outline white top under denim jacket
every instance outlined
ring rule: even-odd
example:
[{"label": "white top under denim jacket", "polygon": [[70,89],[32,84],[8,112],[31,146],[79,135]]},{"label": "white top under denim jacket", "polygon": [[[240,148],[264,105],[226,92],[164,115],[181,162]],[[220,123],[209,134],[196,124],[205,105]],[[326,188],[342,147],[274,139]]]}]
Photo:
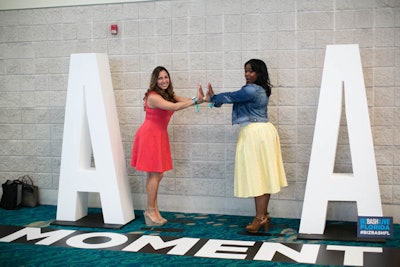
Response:
[{"label": "white top under denim jacket", "polygon": [[268,122],[267,108],[269,99],[266,94],[265,90],[261,86],[254,84],[245,84],[240,90],[232,92],[226,92],[214,95],[211,100],[215,107],[220,107],[224,104],[229,104],[233,103],[232,118],[232,124],[239,124],[243,126],[253,122]]}]

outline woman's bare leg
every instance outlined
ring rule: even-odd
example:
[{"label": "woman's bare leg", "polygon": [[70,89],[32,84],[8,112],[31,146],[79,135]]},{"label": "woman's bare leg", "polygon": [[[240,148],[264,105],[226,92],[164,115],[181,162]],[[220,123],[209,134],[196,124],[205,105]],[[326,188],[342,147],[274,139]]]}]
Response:
[{"label": "woman's bare leg", "polygon": [[160,182],[163,177],[163,173],[157,172],[148,172],[147,175],[146,187],[147,195],[147,207],[146,212],[147,210],[148,214],[153,221],[160,221],[163,219],[162,218],[158,210],[157,203],[158,190]]}]

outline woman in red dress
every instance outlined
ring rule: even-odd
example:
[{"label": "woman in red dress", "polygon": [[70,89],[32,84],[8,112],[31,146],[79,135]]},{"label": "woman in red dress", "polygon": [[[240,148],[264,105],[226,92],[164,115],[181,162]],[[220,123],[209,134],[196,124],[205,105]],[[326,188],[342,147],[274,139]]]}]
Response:
[{"label": "woman in red dress", "polygon": [[180,110],[195,105],[203,103],[204,94],[199,84],[197,91],[197,96],[191,99],[175,95],[168,70],[162,66],[158,66],[153,71],[151,76],[150,85],[144,97],[144,106],[146,113],[145,120],[136,133],[133,144],[131,164],[136,170],[143,171],[147,173],[146,189],[147,193],[147,207],[144,213],[146,225],[151,226],[163,225],[168,221],[160,215],[158,208],[157,199],[159,184],[165,172],[173,168],[167,127],[171,117],[175,111]]}]

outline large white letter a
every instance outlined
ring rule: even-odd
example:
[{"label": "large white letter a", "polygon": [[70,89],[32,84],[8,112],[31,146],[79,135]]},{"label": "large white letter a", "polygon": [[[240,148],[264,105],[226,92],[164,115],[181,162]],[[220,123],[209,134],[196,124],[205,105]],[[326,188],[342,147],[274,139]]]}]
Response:
[{"label": "large white letter a", "polygon": [[[358,45],[328,45],[326,52],[315,129],[304,201],[299,233],[306,234],[323,234],[325,227],[328,201],[356,201],[359,216],[382,216],[382,210],[372,137],[360,56]],[[343,98],[345,106],[353,173],[334,173],[334,166],[340,123]]]},{"label": "large white letter a", "polygon": [[[58,198],[57,221],[75,221],[87,215],[88,211],[88,192],[98,192],[100,196],[104,223],[122,225],[127,223],[134,219],[134,213],[130,187],[127,179],[126,164],[122,144],[116,107],[107,54],[72,54],[71,57],[63,138]],[[92,151],[95,165],[91,165]]]}]

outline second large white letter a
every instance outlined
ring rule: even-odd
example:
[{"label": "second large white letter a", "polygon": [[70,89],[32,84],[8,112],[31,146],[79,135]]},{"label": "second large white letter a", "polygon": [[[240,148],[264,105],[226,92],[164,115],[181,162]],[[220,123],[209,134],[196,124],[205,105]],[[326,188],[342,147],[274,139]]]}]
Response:
[{"label": "second large white letter a", "polygon": [[[378,180],[366,96],[360,56],[358,45],[327,45],[319,102],[310,161],[309,169],[299,233],[308,234],[323,234],[325,227],[328,201],[356,201],[359,216],[382,216],[382,211]],[[344,96],[351,157],[353,168],[353,173],[334,173],[334,164],[338,139],[344,91]]]}]

